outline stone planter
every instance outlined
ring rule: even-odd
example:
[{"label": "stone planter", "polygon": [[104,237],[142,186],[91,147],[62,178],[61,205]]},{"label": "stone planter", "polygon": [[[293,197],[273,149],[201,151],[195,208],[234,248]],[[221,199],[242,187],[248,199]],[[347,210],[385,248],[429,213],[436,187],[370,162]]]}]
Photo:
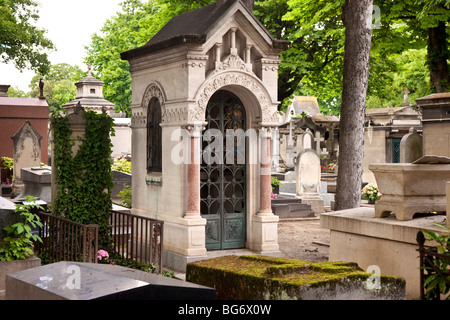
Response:
[{"label": "stone planter", "polygon": [[382,195],[375,205],[375,216],[379,218],[386,217],[393,212],[398,220],[411,220],[415,213],[446,212],[446,182],[450,180],[450,164],[432,164],[390,163],[388,164],[372,164],[368,167],[374,174],[379,190]]},{"label": "stone planter", "polygon": [[2,262],[0,260],[0,301],[6,289],[5,278],[6,280],[6,275],[15,272],[19,271],[33,268],[41,266],[41,259],[34,256],[30,256],[29,258],[22,260],[17,260]]}]

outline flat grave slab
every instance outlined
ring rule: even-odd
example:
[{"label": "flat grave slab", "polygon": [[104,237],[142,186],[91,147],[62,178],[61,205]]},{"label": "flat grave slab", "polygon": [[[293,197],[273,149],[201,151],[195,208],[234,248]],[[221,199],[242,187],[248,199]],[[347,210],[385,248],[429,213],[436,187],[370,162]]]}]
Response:
[{"label": "flat grave slab", "polygon": [[122,267],[110,265],[69,262],[64,261],[9,274],[6,278],[6,300],[13,300],[181,300],[210,300],[215,299],[215,289],[189,283],[179,280]]}]

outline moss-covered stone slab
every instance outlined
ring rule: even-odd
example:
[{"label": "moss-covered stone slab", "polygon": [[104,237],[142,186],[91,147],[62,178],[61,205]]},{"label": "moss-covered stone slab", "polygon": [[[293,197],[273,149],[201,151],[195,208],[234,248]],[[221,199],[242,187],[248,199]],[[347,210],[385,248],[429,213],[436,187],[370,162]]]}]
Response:
[{"label": "moss-covered stone slab", "polygon": [[381,275],[376,279],[374,274],[364,272],[356,263],[333,262],[315,263],[304,261],[256,255],[235,256],[231,255],[191,263],[187,265],[186,281],[216,288],[217,299],[224,300],[331,300],[335,299],[346,300],[354,299],[363,300],[398,300],[405,299],[405,280],[401,278]]}]

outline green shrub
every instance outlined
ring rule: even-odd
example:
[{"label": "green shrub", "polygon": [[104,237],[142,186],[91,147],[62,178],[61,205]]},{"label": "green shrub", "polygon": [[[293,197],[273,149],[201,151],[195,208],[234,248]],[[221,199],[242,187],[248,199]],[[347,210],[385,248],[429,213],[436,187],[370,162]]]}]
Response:
[{"label": "green shrub", "polygon": [[32,209],[45,210],[37,204],[35,198],[27,195],[25,204],[17,204],[16,206],[15,213],[20,214],[20,216],[24,218],[23,221],[15,223],[14,225],[3,228],[8,235],[2,240],[6,243],[0,246],[0,261],[24,260],[34,253],[32,249],[34,245],[33,242],[38,241],[42,242],[42,240],[39,236],[32,234],[32,228],[42,227],[39,216],[29,211]]}]

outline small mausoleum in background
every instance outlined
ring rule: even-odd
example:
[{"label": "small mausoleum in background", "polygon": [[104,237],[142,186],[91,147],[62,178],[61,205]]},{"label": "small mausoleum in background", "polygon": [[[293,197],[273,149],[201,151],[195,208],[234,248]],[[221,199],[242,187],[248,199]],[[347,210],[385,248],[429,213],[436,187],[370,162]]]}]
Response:
[{"label": "small mausoleum in background", "polygon": [[[164,263],[177,270],[184,270],[187,262],[206,256],[208,250],[244,248],[267,254],[280,255],[277,235],[278,217],[273,214],[271,207],[270,146],[272,129],[278,127],[277,76],[280,52],[287,47],[288,42],[276,40],[241,1],[223,0],[173,18],[144,46],[122,53],[122,59],[129,61],[132,80],[132,164],[133,213],[164,220]],[[245,134],[230,140],[241,142],[234,145],[224,137],[230,128],[232,134]],[[209,161],[205,155],[211,155],[216,161]]]},{"label": "small mausoleum in background", "polygon": [[48,162],[48,131],[49,107],[44,97],[36,98],[24,98],[8,97],[7,91],[10,86],[8,85],[0,85],[0,157],[4,156],[13,158],[13,141],[12,137],[16,134],[26,121],[29,121],[32,126],[42,138],[40,147],[41,151],[41,162],[46,163]]}]

